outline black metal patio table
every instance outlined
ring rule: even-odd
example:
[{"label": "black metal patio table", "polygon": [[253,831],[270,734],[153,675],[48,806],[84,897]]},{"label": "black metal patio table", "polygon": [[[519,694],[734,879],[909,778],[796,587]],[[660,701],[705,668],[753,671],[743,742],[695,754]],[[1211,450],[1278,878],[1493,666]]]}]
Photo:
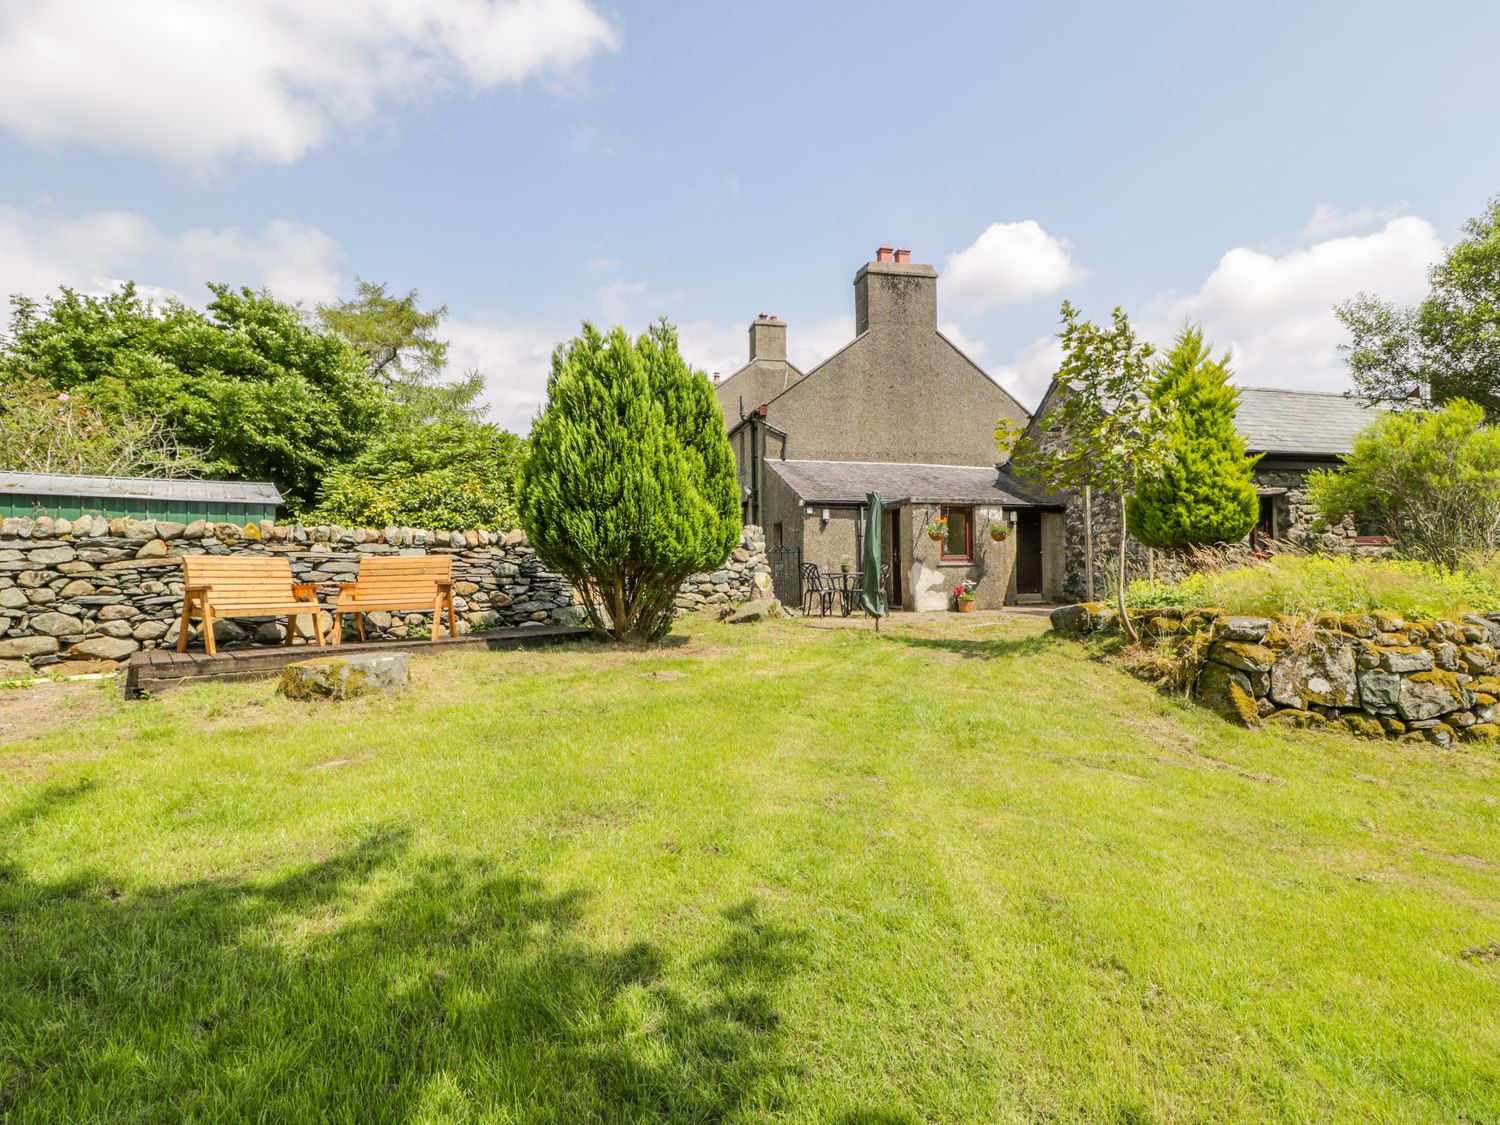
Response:
[{"label": "black metal patio table", "polygon": [[846,617],[850,615],[862,590],[862,571],[829,571],[828,578],[839,597],[841,613]]}]

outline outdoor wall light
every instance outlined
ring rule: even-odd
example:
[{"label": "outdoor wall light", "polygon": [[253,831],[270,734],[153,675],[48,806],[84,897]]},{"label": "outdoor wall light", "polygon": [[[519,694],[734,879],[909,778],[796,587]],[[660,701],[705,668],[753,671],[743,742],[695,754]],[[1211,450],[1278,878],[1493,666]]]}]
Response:
[{"label": "outdoor wall light", "polygon": [[823,508],[821,512],[821,523],[826,526],[829,523],[831,516],[828,508]]},{"label": "outdoor wall light", "polygon": [[1018,513],[1016,509],[1012,509],[1007,512],[1009,523],[1013,526],[1017,524],[1018,520]]}]

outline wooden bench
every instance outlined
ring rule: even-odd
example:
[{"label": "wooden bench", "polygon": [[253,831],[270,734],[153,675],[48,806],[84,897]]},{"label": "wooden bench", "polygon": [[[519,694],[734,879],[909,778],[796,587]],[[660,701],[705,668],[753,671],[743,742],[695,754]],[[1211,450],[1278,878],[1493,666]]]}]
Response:
[{"label": "wooden bench", "polygon": [[186,652],[190,623],[194,617],[201,619],[203,641],[208,654],[217,654],[212,624],[219,618],[274,616],[287,616],[286,645],[299,631],[298,616],[311,615],[317,645],[325,644],[315,583],[294,583],[289,559],[279,557],[185,555],[181,559],[185,582],[177,651]]},{"label": "wooden bench", "polygon": [[447,555],[409,557],[366,555],[361,558],[355,583],[342,585],[334,610],[334,644],[341,642],[343,615],[353,613],[360,640],[364,641],[364,614],[375,611],[431,610],[434,614],[432,642],[439,639],[442,610],[447,608],[450,636],[457,636],[452,583],[452,557]]}]

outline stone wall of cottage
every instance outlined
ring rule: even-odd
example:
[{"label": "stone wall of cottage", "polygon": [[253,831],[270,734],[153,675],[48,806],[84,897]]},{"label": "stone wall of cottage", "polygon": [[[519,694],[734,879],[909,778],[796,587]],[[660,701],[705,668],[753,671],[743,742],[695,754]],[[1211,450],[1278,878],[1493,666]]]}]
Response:
[{"label": "stone wall of cottage", "polygon": [[[85,517],[75,522],[41,517],[0,520],[0,660],[26,659],[37,667],[67,659],[120,661],[137,651],[176,644],[183,586],[179,557],[184,554],[249,555],[279,554],[289,558],[296,581],[318,583],[320,600],[331,605],[341,582],[353,581],[363,554],[447,554],[453,556],[455,605],[461,632],[552,624],[577,625],[583,613],[567,581],[543,568],[522,532],[433,532],[414,528],[352,529],[329,525],[193,523]],[[720,569],[691,577],[678,596],[678,608],[687,610],[745,600],[755,595],[757,575],[769,575],[760,528],[747,527],[732,555]],[[219,644],[275,644],[284,640],[284,618],[217,621],[214,633]],[[374,612],[366,616],[366,637],[372,640],[430,636],[431,614]],[[195,625],[189,641],[200,641]]]},{"label": "stone wall of cottage", "polygon": [[[1131,614],[1150,656],[1132,667],[1187,692],[1229,720],[1248,727],[1269,723],[1301,728],[1326,726],[1364,737],[1391,738],[1450,746],[1456,739],[1491,742],[1500,740],[1500,613],[1467,616],[1460,620],[1407,621],[1387,611],[1345,615],[1323,614],[1315,618],[1231,616],[1217,611],[1140,610]],[[1053,630],[1072,638],[1119,630],[1118,616],[1112,608],[1094,603],[1062,607],[1052,613]]]}]

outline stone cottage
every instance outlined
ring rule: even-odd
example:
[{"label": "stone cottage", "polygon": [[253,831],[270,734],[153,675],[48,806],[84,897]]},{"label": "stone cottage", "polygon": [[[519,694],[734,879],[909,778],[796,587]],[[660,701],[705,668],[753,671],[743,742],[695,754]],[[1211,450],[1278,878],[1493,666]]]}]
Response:
[{"label": "stone cottage", "polygon": [[[795,604],[801,597],[800,566],[809,563],[837,570],[843,557],[858,559],[865,519],[880,518],[890,575],[887,596],[892,608],[923,610],[947,608],[954,585],[972,580],[979,607],[992,609],[1008,602],[1053,600],[1063,594],[1063,506],[1021,485],[998,461],[994,432],[1000,418],[1024,426],[1029,412],[937,328],[937,273],[933,266],[911,262],[909,250],[881,247],[854,277],[856,336],[849,344],[804,374],[787,360],[787,324],[776,317],[758,316],[749,328],[749,361],[715,387],[735,453],[745,521],[764,527],[777,596]],[[868,513],[866,495],[878,491],[883,510]],[[946,519],[942,538],[932,539],[927,529]]]},{"label": "stone cottage", "polygon": [[[979,607],[1078,599],[1085,595],[1085,532],[1081,499],[1024,482],[999,458],[994,436],[997,421],[1043,433],[1062,392],[1055,380],[1033,415],[937,329],[937,270],[910,260],[909,250],[882,247],[853,277],[856,337],[807,373],[789,362],[787,322],[761,313],[749,327],[749,361],[715,386],[736,458],[744,521],[764,527],[777,597],[795,604],[800,598],[803,563],[837,570],[845,558],[858,561],[869,492],[880,493],[890,607],[911,610],[945,609],[957,584],[972,580]],[[1386,541],[1354,525],[1317,531],[1305,487],[1309,470],[1337,465],[1381,408],[1345,395],[1243,387],[1236,424],[1256,462],[1261,518],[1245,545],[1250,550],[1278,543],[1378,551]],[[1092,498],[1096,591],[1109,573],[1118,509],[1111,497]],[[932,539],[927,529],[945,520],[942,538]]]}]

